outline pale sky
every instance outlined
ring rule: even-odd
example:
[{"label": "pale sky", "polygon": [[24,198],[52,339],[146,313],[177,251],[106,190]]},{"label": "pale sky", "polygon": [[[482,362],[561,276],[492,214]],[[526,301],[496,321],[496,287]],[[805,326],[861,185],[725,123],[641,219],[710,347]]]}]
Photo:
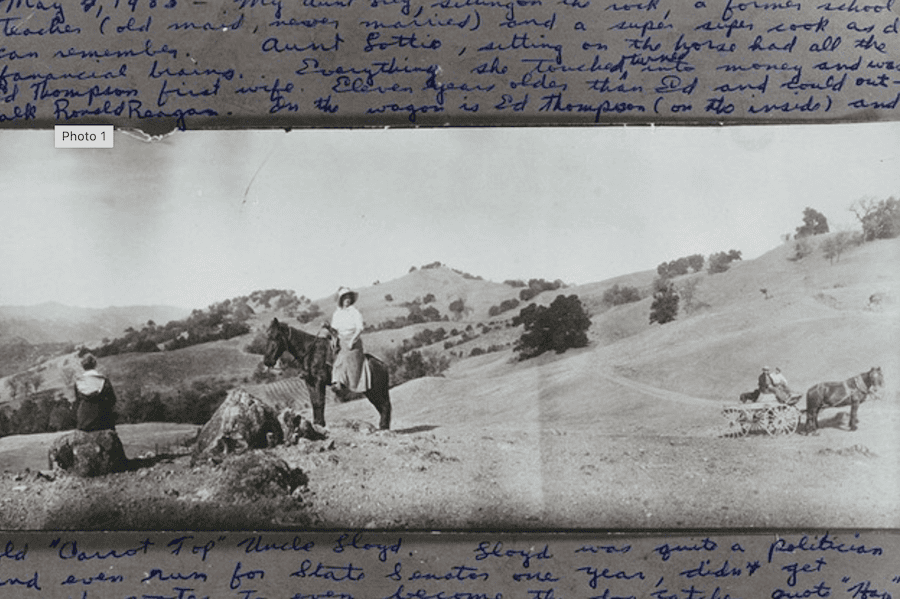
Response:
[{"label": "pale sky", "polygon": [[683,255],[737,249],[750,259],[779,245],[781,236],[800,225],[806,205],[823,212],[833,226],[857,226],[848,206],[858,198],[900,196],[900,123],[862,125],[722,127],[508,128],[405,130],[253,131],[175,133],[161,141],[146,143],[117,130],[113,150],[53,149],[53,131],[0,131],[0,163],[4,181],[0,197],[0,305],[28,305],[51,301],[86,307],[159,303],[195,309],[258,289],[287,288],[315,299],[330,295],[340,286],[363,287],[403,276],[410,268],[436,261],[490,280],[542,278],[581,284],[650,268]]}]

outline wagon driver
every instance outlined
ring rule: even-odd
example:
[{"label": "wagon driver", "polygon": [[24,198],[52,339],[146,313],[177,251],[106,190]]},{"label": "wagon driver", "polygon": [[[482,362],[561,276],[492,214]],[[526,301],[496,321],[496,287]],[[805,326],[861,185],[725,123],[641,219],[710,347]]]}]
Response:
[{"label": "wagon driver", "polygon": [[768,366],[764,366],[761,373],[758,378],[758,391],[760,400],[765,401],[771,401],[775,400],[775,384]]},{"label": "wagon driver", "polygon": [[331,319],[331,328],[338,340],[332,374],[332,385],[339,391],[345,390],[362,393],[368,390],[371,385],[371,374],[364,355],[361,337],[364,327],[363,317],[355,305],[359,295],[350,289],[343,287],[337,291],[337,300],[338,306]]}]

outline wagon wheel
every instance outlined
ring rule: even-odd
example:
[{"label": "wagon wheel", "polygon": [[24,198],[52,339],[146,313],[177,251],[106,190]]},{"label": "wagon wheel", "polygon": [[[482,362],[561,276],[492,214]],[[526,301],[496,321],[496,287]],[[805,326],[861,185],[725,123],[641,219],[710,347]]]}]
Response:
[{"label": "wagon wheel", "polygon": [[772,409],[768,424],[767,431],[771,434],[778,434],[789,435],[794,433],[798,425],[800,415],[799,410],[793,406],[785,405],[781,405]]},{"label": "wagon wheel", "polygon": [[724,414],[727,420],[728,428],[727,436],[740,437],[746,436],[749,432],[751,425],[747,418],[747,414],[743,410],[737,409],[725,409]]}]

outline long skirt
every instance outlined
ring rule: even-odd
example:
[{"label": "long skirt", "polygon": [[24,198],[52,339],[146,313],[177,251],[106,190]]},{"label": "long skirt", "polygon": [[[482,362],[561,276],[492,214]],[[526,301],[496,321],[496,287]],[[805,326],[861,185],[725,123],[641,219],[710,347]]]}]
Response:
[{"label": "long skirt", "polygon": [[357,339],[355,344],[348,350],[342,346],[335,356],[332,374],[332,382],[342,385],[352,392],[363,393],[371,389],[371,373],[368,362],[365,358],[361,339]]}]

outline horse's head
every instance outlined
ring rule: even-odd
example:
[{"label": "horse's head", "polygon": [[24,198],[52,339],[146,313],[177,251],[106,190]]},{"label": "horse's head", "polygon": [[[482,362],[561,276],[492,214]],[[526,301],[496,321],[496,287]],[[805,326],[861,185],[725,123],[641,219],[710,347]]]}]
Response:
[{"label": "horse's head", "polygon": [[270,368],[274,366],[288,346],[288,325],[279,322],[276,317],[273,319],[267,330],[267,339],[266,348],[263,360],[264,365]]},{"label": "horse's head", "polygon": [[878,398],[880,394],[881,390],[884,386],[884,379],[881,367],[874,367],[868,371],[865,376],[867,385],[871,394]]}]

